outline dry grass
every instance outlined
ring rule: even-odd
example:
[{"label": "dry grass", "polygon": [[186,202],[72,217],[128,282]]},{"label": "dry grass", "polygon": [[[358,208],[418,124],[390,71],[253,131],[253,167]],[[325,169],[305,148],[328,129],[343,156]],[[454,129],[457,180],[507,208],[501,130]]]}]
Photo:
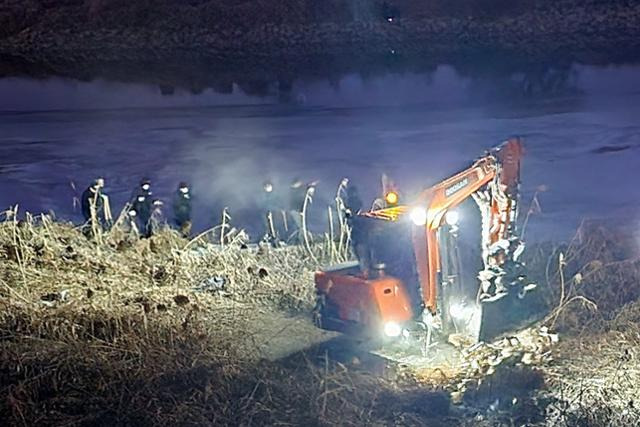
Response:
[{"label": "dry grass", "polygon": [[[264,361],[255,336],[262,311],[297,312],[306,315],[313,302],[312,274],[317,264],[346,256],[340,249],[344,238],[329,232],[324,240],[282,249],[246,249],[224,238],[225,246],[207,244],[208,234],[189,243],[168,229],[145,241],[119,228],[89,240],[77,228],[42,217],[19,221],[10,213],[0,227],[0,418],[14,425],[276,425],[354,425],[492,425],[497,424],[614,425],[637,424],[640,418],[636,405],[640,375],[640,316],[638,263],[628,258],[619,239],[612,245],[606,232],[584,226],[571,244],[560,247],[546,246],[532,249],[529,264],[541,279],[543,303],[558,310],[546,320],[564,334],[561,344],[550,350],[551,337],[530,330],[518,337],[519,345],[505,340],[462,351],[463,364],[449,371],[444,367],[401,376],[372,374],[363,366],[339,363],[324,352],[299,353],[276,362]],[[225,282],[224,290],[207,288],[214,276]],[[463,405],[450,407],[450,399]]]},{"label": "dry grass", "polygon": [[[258,371],[256,364],[259,357],[251,334],[253,314],[257,307],[279,307],[295,310],[309,308],[312,302],[312,264],[295,248],[275,252],[246,250],[233,245],[221,250],[210,245],[197,245],[185,250],[186,242],[170,231],[165,231],[148,240],[139,240],[117,230],[101,236],[103,244],[85,238],[77,228],[42,217],[24,221],[8,220],[0,223],[0,373],[2,380],[0,418],[26,424],[140,424],[237,423],[251,420],[259,406],[239,411],[252,400],[261,383],[277,367],[269,365]],[[217,293],[195,290],[207,279],[215,276],[225,279],[225,288]]]},{"label": "dry grass", "polygon": [[[331,425],[387,425],[399,416],[411,424],[419,423],[420,411],[416,412],[415,401],[430,398],[432,392],[417,389],[398,399],[395,383],[328,359],[327,353],[299,353],[274,363],[263,358],[255,332],[270,311],[309,312],[313,300],[312,274],[316,266],[306,247],[245,249],[232,241],[223,247],[209,244],[206,234],[189,243],[168,229],[145,241],[119,228],[89,239],[72,225],[54,222],[46,216],[19,221],[10,212],[7,219],[0,226],[0,418],[13,425]],[[324,263],[335,250],[332,242],[308,243],[317,260]],[[210,292],[205,285],[210,277],[224,278],[224,289]],[[442,409],[436,416],[447,415],[448,401],[437,395]]]},{"label": "dry grass", "polygon": [[548,325],[561,332],[564,338],[559,346],[553,350],[554,362],[544,368],[546,390],[539,399],[546,404],[545,417],[547,424],[575,426],[624,426],[640,424],[640,409],[637,404],[639,396],[637,385],[640,381],[640,261],[637,257],[636,243],[628,232],[617,232],[596,223],[584,222],[570,244],[555,247],[549,246],[539,248],[530,261],[530,268],[539,274],[543,297],[551,312],[545,320]]},{"label": "dry grass", "polygon": [[630,233],[618,232],[595,223],[584,222],[573,240],[565,245],[540,245],[529,250],[529,269],[541,284],[538,303],[550,313],[542,322],[561,334],[560,344],[551,346],[553,338],[544,332],[541,336],[531,329],[515,335],[517,346],[508,344],[508,339],[462,351],[464,363],[455,370],[432,369],[422,373],[428,377],[419,379],[430,385],[445,384],[453,399],[468,404],[483,405],[486,411],[460,421],[465,425],[625,426],[640,424],[640,330],[640,261],[637,257],[636,243]]},{"label": "dry grass", "polygon": [[541,286],[541,295],[546,306],[551,310],[550,325],[562,332],[573,335],[607,329],[618,314],[626,305],[640,299],[640,260],[634,239],[629,233],[613,230],[597,223],[583,222],[571,242],[561,245],[540,245],[529,252],[528,268]]},{"label": "dry grass", "polygon": [[548,408],[549,419],[559,425],[602,426],[617,426],[638,425],[640,421],[640,409],[638,405],[640,394],[638,387],[640,380],[640,330],[636,321],[627,325],[627,332],[608,332],[573,338],[560,345],[555,351],[556,363],[544,370],[548,390],[546,394],[552,397],[553,401]]}]

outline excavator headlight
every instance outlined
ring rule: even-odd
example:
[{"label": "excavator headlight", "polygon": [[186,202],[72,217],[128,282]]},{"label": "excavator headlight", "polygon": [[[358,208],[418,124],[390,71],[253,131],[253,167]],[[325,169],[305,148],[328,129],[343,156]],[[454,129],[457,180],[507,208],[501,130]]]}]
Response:
[{"label": "excavator headlight", "polygon": [[426,209],[425,209],[421,207],[416,207],[412,209],[410,213],[410,217],[413,223],[417,226],[423,226],[426,224],[427,220],[427,214]]},{"label": "excavator headlight", "polygon": [[402,333],[402,328],[398,323],[391,321],[384,324],[384,332],[386,336],[391,337],[399,337]]},{"label": "excavator headlight", "polygon": [[468,320],[474,313],[473,307],[468,306],[465,304],[455,303],[450,306],[449,312],[452,317],[457,320]]},{"label": "excavator headlight", "polygon": [[453,226],[457,225],[459,221],[460,217],[459,213],[457,211],[453,210],[452,211],[448,211],[445,216],[445,220],[448,225]]},{"label": "excavator headlight", "polygon": [[385,196],[385,200],[387,203],[387,204],[392,206],[397,204],[399,200],[399,196],[398,195],[395,191],[389,191]]}]

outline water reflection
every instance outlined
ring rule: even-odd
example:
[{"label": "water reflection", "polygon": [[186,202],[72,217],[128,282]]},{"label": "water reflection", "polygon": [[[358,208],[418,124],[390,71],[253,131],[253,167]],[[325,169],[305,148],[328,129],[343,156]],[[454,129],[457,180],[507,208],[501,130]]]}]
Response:
[{"label": "water reflection", "polygon": [[[265,179],[271,179],[282,192],[293,176],[320,181],[313,214],[318,228],[326,222],[326,204],[331,202],[336,185],[345,174],[357,182],[366,200],[375,197],[381,173],[387,172],[410,191],[429,185],[465,166],[486,148],[513,134],[525,136],[528,146],[523,185],[525,201],[541,183],[549,187],[542,200],[544,214],[530,228],[537,237],[568,234],[582,217],[617,215],[628,218],[637,211],[640,193],[632,173],[640,167],[640,130],[637,120],[640,104],[634,91],[640,81],[637,68],[552,67],[504,78],[488,75],[481,77],[460,76],[452,67],[441,67],[429,74],[392,74],[375,77],[351,75],[336,80],[288,81],[249,87],[232,84],[222,92],[206,89],[196,95],[179,88],[166,96],[155,86],[96,81],[1,79],[0,87],[0,143],[0,207],[16,203],[35,212],[53,209],[63,217],[78,219],[72,208],[72,181],[81,189],[97,175],[105,175],[115,206],[126,201],[132,184],[145,175],[152,178],[161,195],[164,188],[168,196],[179,180],[189,181],[198,200],[194,205],[197,229],[216,222],[222,207],[229,206],[235,221],[260,224],[256,202]],[[257,89],[261,97],[246,94]]]}]

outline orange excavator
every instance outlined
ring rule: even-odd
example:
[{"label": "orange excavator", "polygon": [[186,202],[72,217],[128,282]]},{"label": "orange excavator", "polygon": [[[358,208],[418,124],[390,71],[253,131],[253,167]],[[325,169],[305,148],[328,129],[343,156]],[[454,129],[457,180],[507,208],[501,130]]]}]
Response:
[{"label": "orange excavator", "polygon": [[[536,287],[526,277],[524,265],[519,260],[525,246],[515,233],[519,199],[520,171],[523,148],[521,139],[513,138],[490,150],[465,170],[423,191],[410,204],[401,204],[397,192],[392,191],[385,196],[386,207],[357,215],[351,218],[353,245],[359,261],[327,267],[315,274],[317,301],[314,311],[314,321],[319,328],[350,333],[366,333],[369,337],[397,338],[408,337],[421,331],[436,332],[450,339],[454,333],[470,343],[488,339],[508,330],[526,310],[522,301],[527,293]],[[480,210],[481,224],[481,249],[482,266],[474,280],[463,280],[461,261],[458,249],[459,213],[455,208],[472,197]]]}]

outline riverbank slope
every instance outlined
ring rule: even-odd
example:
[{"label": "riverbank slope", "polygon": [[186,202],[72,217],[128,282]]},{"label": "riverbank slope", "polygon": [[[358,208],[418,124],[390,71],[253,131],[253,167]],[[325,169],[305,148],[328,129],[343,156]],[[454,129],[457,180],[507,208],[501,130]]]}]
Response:
[{"label": "riverbank slope", "polygon": [[411,1],[373,3],[366,13],[357,11],[353,2],[336,0],[322,7],[302,0],[286,6],[266,1],[230,5],[217,1],[177,2],[173,0],[149,3],[115,1],[18,2],[2,0],[0,17],[0,75],[61,75],[85,80],[100,77],[181,86],[197,91],[211,86],[222,93],[231,90],[231,82],[254,82],[254,93],[260,93],[268,82],[278,82],[285,92],[294,78],[331,78],[353,71],[371,73],[393,70],[428,71],[443,63],[452,64],[467,73],[531,71],[547,64],[559,66],[574,63],[605,64],[637,61],[640,50],[640,1],[525,2],[517,7],[508,7],[496,1],[479,2],[485,6],[462,7],[468,2],[449,7],[438,1],[431,8]]}]

